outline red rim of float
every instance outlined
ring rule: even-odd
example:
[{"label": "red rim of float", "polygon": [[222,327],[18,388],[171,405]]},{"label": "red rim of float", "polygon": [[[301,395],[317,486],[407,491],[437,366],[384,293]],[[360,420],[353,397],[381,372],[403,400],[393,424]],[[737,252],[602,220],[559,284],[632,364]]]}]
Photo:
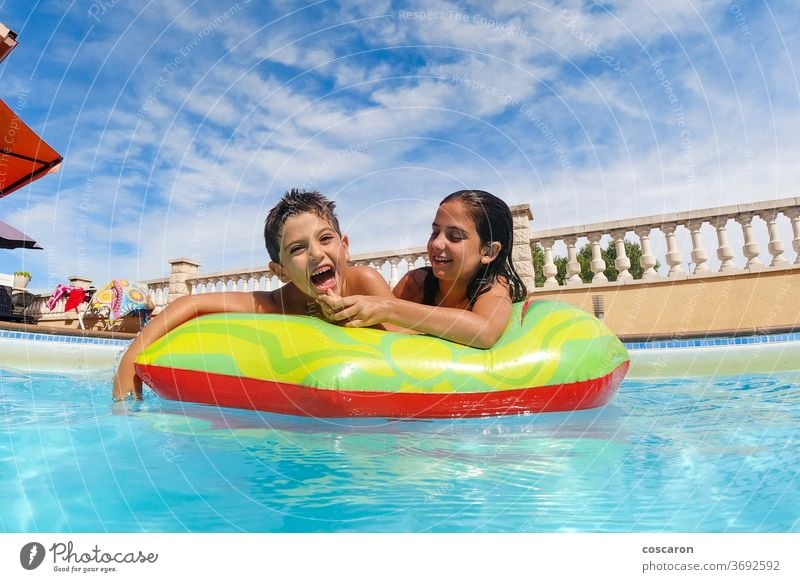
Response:
[{"label": "red rim of float", "polygon": [[315,388],[286,383],[147,365],[136,364],[137,373],[160,397],[171,400],[291,415],[324,418],[349,417],[434,418],[478,417],[529,413],[570,411],[594,408],[605,405],[612,398],[627,372],[630,363],[626,361],[608,375],[573,383],[489,392],[467,393],[392,393],[372,391],[350,391]]}]

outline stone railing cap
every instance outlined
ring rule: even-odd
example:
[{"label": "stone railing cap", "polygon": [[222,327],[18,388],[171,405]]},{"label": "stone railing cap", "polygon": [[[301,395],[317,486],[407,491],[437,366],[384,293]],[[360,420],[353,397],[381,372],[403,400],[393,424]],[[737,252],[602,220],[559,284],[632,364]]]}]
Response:
[{"label": "stone railing cap", "polygon": [[194,260],[186,258],[175,258],[177,259],[172,259],[167,262],[172,265],[180,263],[184,263],[193,265],[198,267],[202,264]]},{"label": "stone railing cap", "polygon": [[532,220],[533,216],[532,211],[530,205],[526,203],[527,204],[522,204],[514,205],[510,206],[511,215],[526,214],[528,220]]},{"label": "stone railing cap", "polygon": [[350,259],[350,263],[368,261],[378,259],[403,258],[412,255],[427,255],[427,247],[413,247],[415,248],[398,249],[383,251],[368,253],[363,253],[351,255]]}]

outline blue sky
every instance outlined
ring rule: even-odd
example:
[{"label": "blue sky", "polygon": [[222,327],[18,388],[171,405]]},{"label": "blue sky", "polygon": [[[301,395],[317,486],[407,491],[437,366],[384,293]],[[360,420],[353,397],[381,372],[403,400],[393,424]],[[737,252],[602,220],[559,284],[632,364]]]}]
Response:
[{"label": "blue sky", "polygon": [[266,264],[262,233],[265,214],[287,187],[317,188],[336,200],[354,253],[424,245],[437,201],[463,187],[489,189],[511,204],[530,203],[538,229],[795,196],[800,179],[800,83],[794,64],[800,54],[800,18],[794,2],[667,1],[567,2],[505,0],[497,2],[281,1],[160,1],[14,2],[0,0],[0,20],[18,33],[19,45],[0,68],[0,96],[65,158],[62,170],[0,200],[0,217],[35,238],[46,251],[0,251],[0,272],[32,271],[34,289],[49,290],[72,274],[88,275],[99,286],[112,277],[146,279],[167,275],[169,258],[189,257],[201,262],[201,273]]}]

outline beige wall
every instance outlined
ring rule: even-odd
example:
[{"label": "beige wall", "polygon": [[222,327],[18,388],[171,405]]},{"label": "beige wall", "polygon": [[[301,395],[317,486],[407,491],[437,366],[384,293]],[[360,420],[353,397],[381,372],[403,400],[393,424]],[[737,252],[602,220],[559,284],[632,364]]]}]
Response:
[{"label": "beige wall", "polygon": [[534,297],[566,301],[593,313],[592,296],[603,296],[605,307],[604,323],[618,335],[660,335],[676,333],[692,333],[727,330],[739,330],[792,325],[800,326],[800,266],[794,265],[788,268],[768,269],[758,273],[716,274],[704,277],[671,281],[663,280],[652,282],[635,281],[627,285],[608,284],[554,289],[536,289]]},{"label": "beige wall", "polygon": [[[66,314],[62,312],[54,314],[50,314],[39,316],[36,320],[37,325],[57,329],[79,329],[79,323],[75,312],[73,311]],[[113,328],[115,332],[131,333],[137,333],[140,329],[139,320],[139,316],[129,316],[116,321]],[[105,321],[93,315],[87,315],[84,319],[85,330],[106,331]]]}]

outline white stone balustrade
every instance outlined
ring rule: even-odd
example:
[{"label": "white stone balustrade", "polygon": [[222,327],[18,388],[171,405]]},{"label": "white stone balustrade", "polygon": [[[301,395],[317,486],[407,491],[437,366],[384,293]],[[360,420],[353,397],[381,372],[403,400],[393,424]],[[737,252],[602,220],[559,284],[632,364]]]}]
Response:
[{"label": "white stone balustrade", "polygon": [[[784,244],[780,237],[779,221],[790,220],[793,238],[794,264],[800,264],[800,198],[787,198],[778,200],[643,217],[625,220],[538,231],[534,229],[531,235],[531,246],[541,245],[544,256],[545,289],[559,285],[555,274],[554,245],[560,241],[566,248],[567,267],[565,281],[566,286],[604,283],[605,264],[601,257],[602,238],[612,241],[617,254],[614,264],[618,272],[617,283],[624,284],[633,281],[629,271],[631,263],[625,248],[626,236],[635,243],[637,238],[642,252],[639,263],[642,268],[642,280],[669,278],[701,277],[714,273],[708,262],[709,252],[704,246],[702,228],[707,224],[710,231],[715,228],[717,246],[716,255],[720,262],[718,272],[730,274],[757,271],[766,268],[759,257],[761,253],[754,229],[753,219],[758,218],[765,228],[768,241],[767,249],[772,258],[770,268],[788,267],[793,262],[786,257]],[[590,245],[592,256],[589,267],[592,274],[592,283],[583,283],[579,276],[581,268],[578,262],[576,246],[578,239],[583,239]],[[735,252],[729,241],[729,227],[732,223],[741,226],[743,243],[741,253],[745,260],[739,268],[734,264]],[[663,277],[655,269],[658,260],[653,251],[652,237],[660,235],[666,251],[660,261],[669,269]],[[687,234],[692,247],[688,252],[680,248],[678,235],[682,230]],[[683,266],[687,263],[694,266],[689,274]]]},{"label": "white stone balustrade", "polygon": [[156,279],[141,282],[147,286],[151,293],[151,297],[155,306],[155,312],[158,312],[169,303],[170,299],[169,288],[169,278],[164,278],[160,279]]}]

